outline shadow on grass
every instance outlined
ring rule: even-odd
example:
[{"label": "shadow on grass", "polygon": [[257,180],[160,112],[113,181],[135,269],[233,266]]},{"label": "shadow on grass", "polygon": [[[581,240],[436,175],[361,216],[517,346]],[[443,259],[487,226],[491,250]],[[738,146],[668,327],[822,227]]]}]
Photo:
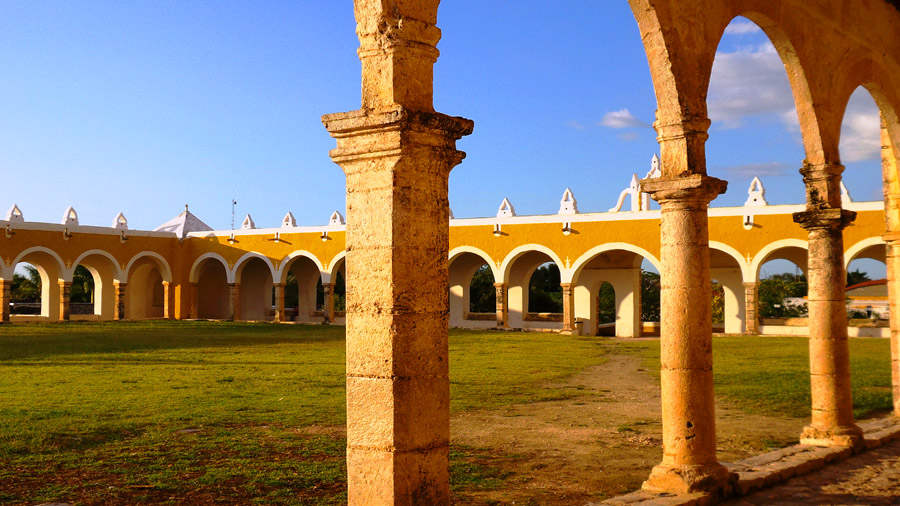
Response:
[{"label": "shadow on grass", "polygon": [[299,344],[344,342],[346,329],[342,326],[308,325],[278,325],[270,323],[250,323],[191,321],[143,321],[139,322],[75,322],[44,324],[17,324],[4,326],[0,339],[0,361],[17,361],[25,359],[42,359],[71,355],[101,354],[125,352],[246,346],[266,346],[284,344]]}]

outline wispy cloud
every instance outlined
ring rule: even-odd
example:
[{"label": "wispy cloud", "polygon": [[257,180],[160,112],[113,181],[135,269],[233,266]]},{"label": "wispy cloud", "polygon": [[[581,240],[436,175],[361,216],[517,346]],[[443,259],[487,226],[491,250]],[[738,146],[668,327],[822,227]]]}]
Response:
[{"label": "wispy cloud", "polygon": [[762,31],[760,27],[751,21],[734,21],[725,30],[724,34],[735,35],[742,35],[758,33]]},{"label": "wispy cloud", "polygon": [[566,126],[575,130],[583,131],[588,129],[587,128],[587,127],[581,123],[575,120],[570,120],[566,122]]},{"label": "wispy cloud", "polygon": [[618,135],[616,136],[621,140],[622,140],[626,142],[631,142],[636,140],[639,138],[639,134],[635,132],[631,131],[629,132],[625,132]]},{"label": "wispy cloud", "polygon": [[844,162],[857,162],[867,160],[877,159],[881,157],[880,119],[879,112],[876,105],[870,95],[862,89],[858,89],[851,97],[847,107],[841,132],[840,152]]},{"label": "wispy cloud", "polygon": [[788,163],[777,162],[746,164],[734,166],[722,167],[712,170],[716,172],[722,172],[739,177],[746,177],[783,176],[788,174],[791,167]]},{"label": "wispy cloud", "polygon": [[604,127],[616,129],[631,128],[647,128],[651,126],[649,123],[637,119],[627,108],[616,111],[612,111],[605,114],[600,123]]}]

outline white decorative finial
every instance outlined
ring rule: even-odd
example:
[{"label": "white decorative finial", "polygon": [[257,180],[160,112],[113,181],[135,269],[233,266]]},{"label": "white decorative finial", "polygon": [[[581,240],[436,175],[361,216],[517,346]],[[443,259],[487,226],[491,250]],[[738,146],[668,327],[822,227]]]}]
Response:
[{"label": "white decorative finial", "polygon": [[765,190],[761,181],[758,177],[754,177],[748,190],[748,198],[744,205],[750,207],[767,206],[768,204],[765,198]]},{"label": "white decorative finial", "polygon": [[63,218],[61,222],[63,225],[72,226],[78,226],[78,217],[76,212],[72,206],[69,206],[66,210],[64,214]]},{"label": "white decorative finial", "polygon": [[454,212],[453,214],[452,208],[448,208],[449,210],[449,219],[455,219]]},{"label": "white decorative finial", "polygon": [[641,203],[640,194],[640,185],[636,174],[633,174],[628,188],[627,188],[620,193],[616,206],[610,209],[609,212],[619,212],[625,203],[625,198],[630,196],[631,206],[631,211],[639,211],[641,208],[640,201]]},{"label": "white decorative finial", "polygon": [[346,224],[343,215],[339,211],[335,210],[330,217],[329,222],[329,226],[341,226]]},{"label": "white decorative finial", "polygon": [[561,200],[560,207],[558,214],[565,215],[578,214],[577,202],[572,191],[567,187]]},{"label": "white decorative finial", "polygon": [[185,211],[186,213],[189,212],[189,208],[188,204],[185,204]]},{"label": "white decorative finial", "polygon": [[115,218],[112,224],[112,228],[119,230],[127,230],[127,220],[124,216],[122,212],[119,212]]},{"label": "white decorative finial", "polygon": [[242,229],[254,229],[257,227],[256,226],[250,214],[248,213],[242,223],[241,228]]},{"label": "white decorative finial", "polygon": [[281,228],[291,228],[296,227],[296,220],[294,216],[291,212],[287,212],[282,221]]},{"label": "white decorative finial", "polygon": [[12,208],[8,212],[6,216],[6,221],[13,223],[24,223],[24,218],[22,212],[15,203]]},{"label": "white decorative finial", "polygon": [[498,210],[497,217],[513,217],[517,215],[514,209],[508,198],[504,198]]},{"label": "white decorative finial", "polygon": [[848,190],[843,181],[841,181],[840,185],[841,195],[841,199],[842,203],[849,203],[853,202]]},{"label": "white decorative finial", "polygon": [[646,179],[653,178],[657,178],[661,176],[660,158],[655,153],[651,161],[651,169],[644,178]]}]

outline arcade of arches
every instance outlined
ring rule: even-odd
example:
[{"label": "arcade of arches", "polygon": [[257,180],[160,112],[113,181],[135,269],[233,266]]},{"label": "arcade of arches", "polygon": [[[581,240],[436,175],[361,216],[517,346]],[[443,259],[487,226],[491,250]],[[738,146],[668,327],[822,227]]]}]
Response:
[{"label": "arcade of arches", "polygon": [[[100,319],[199,318],[347,323],[348,484],[350,504],[449,504],[449,431],[448,326],[540,328],[597,333],[597,296],[605,282],[614,294],[615,334],[634,337],[641,332],[639,285],[642,262],[648,262],[661,272],[663,456],[644,488],[673,493],[702,491],[727,496],[735,478],[717,459],[711,350],[710,283],[714,277],[724,287],[726,332],[759,332],[755,295],[761,264],[776,258],[791,260],[807,274],[813,410],[801,440],[807,444],[858,447],[863,439],[852,413],[844,284],[846,264],[859,256],[887,262],[895,412],[900,415],[900,184],[897,171],[900,154],[900,12],[887,1],[766,0],[629,0],[644,44],[656,93],[661,176],[641,181],[641,189],[659,203],[660,211],[558,215],[450,220],[447,192],[449,171],[465,158],[454,143],[474,130],[472,121],[435,112],[432,104],[433,66],[438,56],[437,0],[355,0],[362,69],[362,106],[358,111],[325,115],[322,122],[338,143],[331,156],[347,175],[347,224],[297,228],[286,216],[283,228],[214,232],[186,210],[178,223],[153,232],[127,230],[123,217],[110,228],[79,226],[71,208],[61,224],[29,223],[15,207],[0,225],[0,299],[3,321],[23,319],[9,313],[10,283],[17,264],[35,265],[41,281],[41,310],[30,319],[70,320],[69,297],[75,268],[83,265],[94,279],[94,315]],[[800,120],[806,160],[796,160],[807,189],[806,205],[729,208],[709,207],[727,183],[707,175],[704,146],[708,136],[706,94],[716,48],[726,26],[738,15],[751,19],[768,34],[786,67]],[[860,85],[870,92],[881,112],[884,203],[841,201],[840,127],[847,100]],[[536,268],[549,262],[559,267],[562,314],[530,313],[528,285]],[[471,279],[479,271],[493,278],[495,312],[472,312]],[[346,316],[337,309],[339,279],[346,279]]]}]

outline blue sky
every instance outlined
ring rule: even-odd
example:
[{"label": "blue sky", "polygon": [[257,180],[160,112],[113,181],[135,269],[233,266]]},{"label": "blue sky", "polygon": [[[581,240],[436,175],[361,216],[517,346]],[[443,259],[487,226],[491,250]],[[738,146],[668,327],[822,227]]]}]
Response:
[{"label": "blue sky", "polygon": [[[5,2],[0,24],[0,93],[4,107],[0,119],[0,206],[4,211],[17,202],[28,221],[58,222],[68,204],[75,207],[83,224],[108,225],[121,210],[132,228],[151,229],[179,213],[185,203],[213,228],[229,229],[232,194],[237,199],[237,223],[249,211],[259,227],[276,226],[288,210],[304,225],[324,224],[334,209],[344,212],[344,176],[327,156],[334,143],[320,123],[321,114],[358,109],[360,81],[352,7],[350,0],[275,2],[98,2]],[[493,216],[504,197],[509,197],[519,214],[555,213],[565,187],[572,187],[583,213],[609,210],[634,172],[643,177],[658,146],[651,126],[656,102],[636,23],[626,1],[573,0],[556,4],[459,0],[443,3],[438,22],[444,33],[435,73],[435,109],[475,120],[475,132],[458,144],[469,156],[450,176],[450,201],[456,217]],[[737,19],[721,41],[710,92],[711,131],[707,157],[710,174],[730,181],[729,191],[712,205],[741,205],[753,175],[762,177],[770,204],[801,203],[805,195],[798,170],[804,157],[787,79],[777,55],[755,25]],[[871,98],[863,92],[852,101],[844,137],[845,180],[855,201],[880,198],[878,118]]]}]

